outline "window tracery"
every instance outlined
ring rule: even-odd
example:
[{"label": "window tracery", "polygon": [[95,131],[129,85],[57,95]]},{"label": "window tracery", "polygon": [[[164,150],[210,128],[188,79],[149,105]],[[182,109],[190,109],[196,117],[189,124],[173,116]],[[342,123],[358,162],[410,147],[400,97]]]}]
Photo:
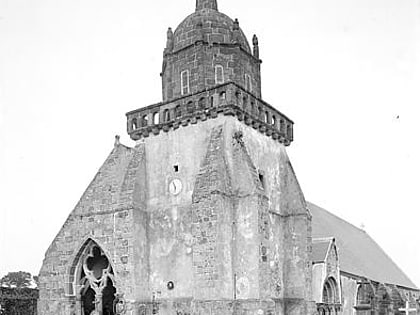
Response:
[{"label": "window tracery", "polygon": [[112,315],[117,314],[114,312],[116,299],[116,293],[114,273],[110,262],[105,254],[99,246],[95,242],[90,241],[85,250],[85,255],[81,257],[79,275],[77,285],[78,283],[79,310],[81,315],[101,314],[102,315]]}]

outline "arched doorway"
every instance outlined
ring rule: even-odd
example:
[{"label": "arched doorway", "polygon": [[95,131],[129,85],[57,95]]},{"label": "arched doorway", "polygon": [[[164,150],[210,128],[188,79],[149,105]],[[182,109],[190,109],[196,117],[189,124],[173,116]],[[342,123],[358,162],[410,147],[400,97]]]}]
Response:
[{"label": "arched doorway", "polygon": [[114,315],[114,305],[116,289],[114,285],[115,284],[114,273],[110,262],[103,250],[93,241],[90,239],[79,262],[79,272],[77,284],[79,289],[78,293],[78,297],[81,315]]},{"label": "arched doorway", "polygon": [[339,314],[341,307],[339,288],[337,282],[333,277],[329,277],[325,282],[323,287],[322,296],[322,303],[318,303],[318,314]]}]

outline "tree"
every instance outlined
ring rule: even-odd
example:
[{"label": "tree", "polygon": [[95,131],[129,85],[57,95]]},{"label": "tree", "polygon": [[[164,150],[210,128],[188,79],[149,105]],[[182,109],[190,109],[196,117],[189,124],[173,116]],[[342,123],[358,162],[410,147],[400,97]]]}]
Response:
[{"label": "tree", "polygon": [[10,272],[2,278],[0,280],[0,286],[4,287],[15,288],[26,288],[31,287],[32,283],[32,277],[30,273],[22,271],[17,271],[19,272]]},{"label": "tree", "polygon": [[35,275],[34,274],[33,279],[37,288],[39,287],[39,276]]}]

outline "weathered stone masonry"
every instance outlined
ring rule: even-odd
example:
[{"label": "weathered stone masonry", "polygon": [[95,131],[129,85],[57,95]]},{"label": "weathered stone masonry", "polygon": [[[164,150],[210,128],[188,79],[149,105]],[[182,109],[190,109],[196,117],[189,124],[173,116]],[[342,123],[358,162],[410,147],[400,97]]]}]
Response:
[{"label": "weathered stone masonry", "polygon": [[258,39],[254,36],[252,52],[238,22],[217,11],[216,0],[198,0],[195,13],[186,18],[174,32],[168,31],[162,71],[163,102],[127,113],[127,131],[137,145],[131,149],[116,141],[114,148],[47,251],[40,275],[40,291],[39,312],[46,315],[72,314],[81,315],[94,309],[101,314],[214,314],[311,314],[314,308],[311,302],[311,274],[307,264],[310,247],[310,216],[285,149],[293,140],[293,121],[261,99],[261,84]]}]

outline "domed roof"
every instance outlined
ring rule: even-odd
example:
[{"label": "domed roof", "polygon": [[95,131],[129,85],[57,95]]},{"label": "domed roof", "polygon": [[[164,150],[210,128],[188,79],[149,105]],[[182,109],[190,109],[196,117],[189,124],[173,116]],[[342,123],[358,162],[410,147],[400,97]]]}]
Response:
[{"label": "domed roof", "polygon": [[[248,53],[251,53],[250,47],[245,35],[239,27],[235,26],[235,22],[228,16],[213,9],[209,8],[205,8],[196,11],[184,19],[176,29],[174,33],[174,50],[176,51],[194,43],[199,38],[200,38],[209,43],[220,43],[231,44],[235,42],[239,43]],[[233,31],[235,27],[237,28],[237,31]]]}]

